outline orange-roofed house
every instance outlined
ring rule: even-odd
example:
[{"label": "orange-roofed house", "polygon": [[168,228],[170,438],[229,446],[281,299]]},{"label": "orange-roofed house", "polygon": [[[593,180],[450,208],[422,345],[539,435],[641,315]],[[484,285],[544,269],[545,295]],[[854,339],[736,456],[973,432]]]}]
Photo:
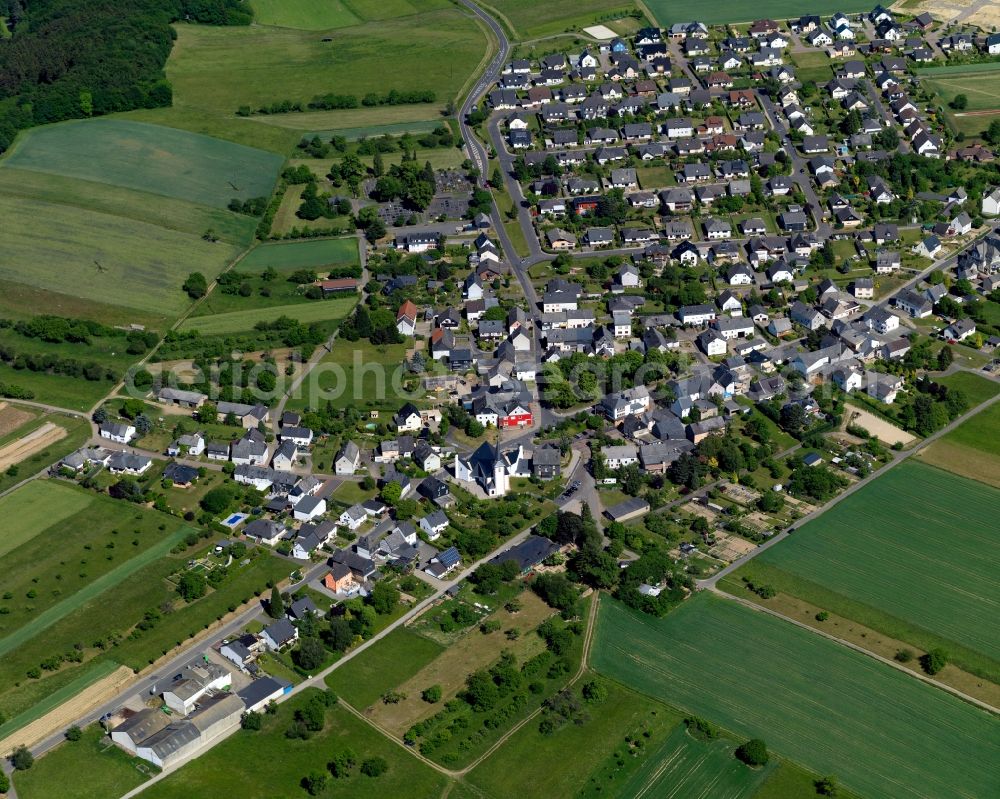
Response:
[{"label": "orange-roofed house", "polygon": [[411,300],[406,300],[400,307],[397,313],[397,317],[396,326],[399,333],[405,336],[413,336],[415,332],[416,321],[418,312],[416,305]]}]

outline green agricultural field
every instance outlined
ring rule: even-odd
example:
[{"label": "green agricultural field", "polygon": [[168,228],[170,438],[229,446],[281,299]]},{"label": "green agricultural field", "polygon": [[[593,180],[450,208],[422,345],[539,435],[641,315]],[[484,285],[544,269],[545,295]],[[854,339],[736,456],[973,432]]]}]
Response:
[{"label": "green agricultural field", "polygon": [[241,199],[270,195],[282,162],[281,158],[271,153],[188,132],[121,119],[102,118],[69,122],[32,129],[21,136],[3,162],[9,166],[114,185],[218,208],[225,207],[233,197]]},{"label": "green agricultural field", "polygon": [[289,399],[288,408],[294,410],[317,408],[329,401],[336,407],[345,407],[349,405],[395,411],[401,403],[412,398],[402,391],[403,365],[407,344],[396,344],[375,346],[364,340],[353,342],[338,339],[331,350],[307,376],[301,385]]},{"label": "green agricultural field", "polygon": [[[95,797],[118,797],[136,787],[158,770],[148,762],[131,756],[113,744],[102,728],[96,724],[86,728],[81,739],[75,742],[66,741],[37,762],[30,770],[16,773],[15,784],[19,797],[23,799],[91,799]],[[66,779],[71,774],[74,779]]]},{"label": "green agricultural field", "polygon": [[295,145],[306,135],[311,137],[315,132],[322,137],[326,136],[351,134],[355,140],[363,136],[380,135],[385,132],[401,133],[407,130],[417,131],[425,127],[430,131],[440,123],[444,109],[434,104],[422,104],[364,107],[345,110],[322,110],[276,115],[262,115],[251,118],[265,127],[280,127],[293,136]]},{"label": "green agricultural field", "polygon": [[721,738],[709,743],[695,740],[683,725],[678,725],[658,749],[647,755],[642,767],[634,773],[617,794],[622,799],[645,796],[666,797],[711,797],[715,799],[745,799],[754,795],[758,787],[765,781],[776,766],[776,761],[771,761],[763,769],[751,769],[734,758],[732,742]]},{"label": "green agricultural field", "polygon": [[4,556],[41,534],[43,530],[56,525],[88,508],[96,500],[95,496],[60,483],[49,481],[33,481],[20,489],[0,499],[0,518],[5,519],[3,534],[0,544],[0,556]]},{"label": "green agricultural field", "polygon": [[[760,18],[785,19],[796,19],[804,13],[802,3],[795,0],[718,0],[697,8],[697,13],[692,13],[692,8],[674,0],[645,0],[644,4],[653,14],[661,26],[668,26],[674,23],[689,21],[693,18],[710,25],[753,21]],[[862,0],[847,0],[843,3],[836,0],[815,0],[808,5],[808,12],[826,17],[838,11],[845,13],[871,10],[871,4]]]},{"label": "green agricultural field", "polygon": [[[519,796],[584,797],[596,795],[592,788],[599,786],[601,796],[614,796],[623,779],[619,769],[613,769],[613,779],[609,780],[605,764],[618,753],[627,751],[626,736],[650,733],[644,744],[650,748],[659,746],[681,720],[673,709],[617,683],[607,683],[608,700],[590,710],[588,721],[581,725],[567,725],[552,735],[541,735],[537,724],[527,723],[505,742],[503,746],[469,773],[468,782],[492,799]],[[630,762],[625,768],[627,777],[635,768]]]},{"label": "green agricultural field", "polygon": [[251,5],[253,9],[256,23],[262,25],[295,28],[307,30],[325,30],[358,24],[360,20],[339,0],[252,0]]},{"label": "green agricultural field", "polygon": [[[0,659],[0,709],[11,718],[7,730],[18,728],[36,718],[38,703],[47,701],[83,675],[90,675],[90,669],[120,663],[136,670],[143,668],[205,629],[228,612],[267,590],[267,585],[288,577],[288,564],[264,551],[249,564],[232,570],[223,583],[200,599],[188,604],[181,602],[169,577],[186,563],[192,555],[191,551],[159,558],[121,580],[114,588],[115,614],[107,613],[107,593],[99,594],[49,627],[44,634],[33,637]],[[43,670],[38,678],[25,678],[27,672],[54,654],[79,652],[83,663],[67,662],[54,672]],[[164,606],[173,609],[155,621],[150,629],[142,631],[133,628],[148,611],[160,611]]]},{"label": "green agricultural field", "polygon": [[924,84],[941,98],[944,104],[949,105],[958,94],[965,94],[968,100],[967,111],[994,111],[1000,108],[1000,88],[998,88],[998,75],[994,72],[980,72],[976,73],[963,73],[959,75],[924,79]]},{"label": "green agricultural field", "polygon": [[79,411],[87,411],[113,388],[116,383],[104,379],[92,381],[60,374],[51,374],[43,372],[35,372],[25,369],[16,369],[6,363],[0,363],[0,382],[12,384],[32,391],[36,400],[58,407]]},{"label": "green agricultural field", "polygon": [[963,476],[979,480],[1000,489],[1000,404],[996,403],[966,421],[919,453],[917,457],[923,461]]},{"label": "green agricultural field", "polygon": [[[390,90],[435,90],[437,103],[397,107],[405,111],[418,111],[424,121],[443,109],[448,100],[457,95],[488,49],[486,36],[471,17],[451,6],[406,17],[380,20],[336,30],[328,42],[314,32],[262,26],[228,27],[177,25],[178,41],[167,64],[167,74],[173,85],[175,109],[179,112],[192,111],[229,119],[240,106],[258,107],[286,99],[307,102],[317,95],[350,92],[360,97],[370,92],[386,92]],[[370,124],[349,110],[335,112],[323,123],[308,122],[306,129],[329,129]],[[275,117],[256,117],[252,119],[300,128],[302,115],[292,113]],[[393,53],[392,69],[386,69],[386,53]],[[410,5],[419,10],[426,7],[418,0]],[[382,111],[359,107],[358,112]],[[380,123],[407,120],[379,119]]]},{"label": "green agricultural field", "polygon": [[[112,388],[139,356],[127,353],[128,345],[124,331],[120,335],[95,337],[88,342],[72,342],[52,343],[20,335],[13,327],[0,328],[0,345],[21,356],[33,356],[65,358],[84,364],[98,364],[101,368],[101,379],[90,380],[58,374],[31,371],[26,368],[15,369],[5,365],[6,373],[4,380],[33,389],[37,400],[81,411],[87,411]],[[111,380],[103,376],[109,369],[114,376]]]},{"label": "green agricultural field", "polygon": [[[406,799],[431,799],[441,796],[449,780],[417,760],[401,747],[389,741],[374,729],[342,708],[335,707],[327,710],[325,728],[307,740],[289,740],[283,735],[293,720],[293,713],[316,692],[312,689],[280,705],[278,715],[264,717],[264,729],[258,732],[238,732],[144,792],[151,799],[226,799],[235,795],[245,799],[269,799],[276,796],[306,796],[299,783],[311,771],[324,771],[334,755],[349,748],[353,752],[358,764],[347,778],[330,780],[321,795],[327,799],[383,799],[388,796]],[[382,757],[389,767],[380,777],[372,778],[359,774],[358,765],[371,757]],[[238,763],[258,765],[245,768],[233,768]],[[267,778],[261,779],[261,768],[266,768]]]},{"label": "green agricultural field", "polygon": [[444,651],[444,647],[437,643],[404,627],[397,629],[373,645],[361,655],[352,659],[336,669],[326,678],[326,684],[339,695],[356,708],[363,709],[373,704],[386,692],[405,682]]},{"label": "green agricultural field", "polygon": [[964,393],[971,407],[977,406],[1000,393],[1000,385],[980,375],[970,372],[958,372],[938,379],[936,381],[954,390],[959,390]]},{"label": "green agricultural field", "polygon": [[208,316],[190,317],[181,324],[180,331],[197,330],[204,335],[219,335],[252,330],[256,323],[262,321],[273,321],[282,316],[290,316],[304,323],[339,320],[347,316],[356,304],[358,299],[357,295],[309,302],[236,311]]},{"label": "green agricultural field", "polygon": [[505,22],[519,40],[533,39],[563,32],[572,28],[579,28],[599,24],[602,20],[606,23],[610,18],[636,11],[636,5],[628,0],[554,0],[540,4],[532,0],[489,0],[483,3],[484,7],[495,12],[500,19]]},{"label": "green agricultural field", "polygon": [[289,242],[270,242],[261,244],[253,248],[239,263],[239,270],[245,272],[261,271],[270,268],[280,271],[292,271],[303,268],[314,268],[318,270],[340,266],[353,265],[359,262],[358,239],[351,237],[346,238],[319,239]]},{"label": "green agricultural field", "polygon": [[209,243],[196,234],[183,233],[145,222],[97,212],[81,207],[0,195],[0,216],[5,220],[0,232],[0,249],[5,253],[0,263],[0,280],[12,281],[68,298],[62,304],[69,315],[74,315],[72,298],[119,307],[115,319],[127,320],[131,309],[148,316],[170,317],[180,314],[191,302],[180,286],[191,271],[200,271],[211,280],[239,253],[241,247],[221,242]]},{"label": "green agricultural field", "polygon": [[693,597],[662,620],[642,614],[613,601],[602,601],[591,663],[599,671],[639,691],[716,722],[738,738],[763,737],[773,751],[821,774],[835,774],[847,788],[870,799],[896,799],[903,795],[955,799],[990,795],[1000,776],[1000,748],[995,717],[945,693],[820,636],[744,606],[707,593]]},{"label": "green agricultural field", "polygon": [[169,516],[143,511],[137,514],[131,505],[60,483],[47,480],[32,482],[0,500],[0,510],[23,511],[24,518],[13,526],[13,539],[23,542],[3,553],[5,568],[0,578],[0,591],[11,596],[3,602],[7,611],[0,621],[0,656],[11,651],[139,569],[164,555],[190,530]]},{"label": "green agricultural field", "polygon": [[745,569],[752,574],[757,560],[899,619],[911,626],[952,641],[995,661],[1000,660],[1000,597],[994,567],[1000,554],[1000,543],[994,533],[996,515],[1000,509],[1000,490],[917,463],[904,462],[799,529],[783,543],[764,552]]},{"label": "green agricultural field", "polygon": [[248,216],[151,193],[94,181],[9,166],[5,165],[0,170],[0,195],[80,207],[112,216],[153,224],[166,229],[200,236],[210,229],[223,242],[246,245],[252,241],[258,220]]}]

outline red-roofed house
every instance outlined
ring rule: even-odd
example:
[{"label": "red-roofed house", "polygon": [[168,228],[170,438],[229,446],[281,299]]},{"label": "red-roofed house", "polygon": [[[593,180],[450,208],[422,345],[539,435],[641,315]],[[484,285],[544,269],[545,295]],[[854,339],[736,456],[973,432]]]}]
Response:
[{"label": "red-roofed house", "polygon": [[418,312],[416,305],[411,300],[406,300],[400,307],[397,313],[397,317],[396,326],[399,333],[405,336],[413,336],[415,332],[416,321]]}]

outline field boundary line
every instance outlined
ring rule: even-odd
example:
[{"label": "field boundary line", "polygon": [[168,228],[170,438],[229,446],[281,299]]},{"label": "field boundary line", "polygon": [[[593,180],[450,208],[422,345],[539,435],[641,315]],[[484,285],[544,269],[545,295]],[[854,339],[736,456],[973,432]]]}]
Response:
[{"label": "field boundary line", "polygon": [[927,684],[944,691],[966,702],[1000,717],[1000,709],[936,680],[907,668],[891,660],[851,642],[787,616],[773,609],[758,605],[744,598],[729,594],[713,586],[707,590],[725,599],[736,602],[755,611],[764,613],[792,624],[871,658],[909,676],[914,677]]},{"label": "field boundary line", "polygon": [[[797,520],[767,540],[745,555],[733,561],[726,567],[715,574],[696,583],[698,588],[714,588],[720,579],[734,572],[751,561],[763,552],[787,538],[790,530],[798,528],[818,518],[841,502],[854,494],[928,446],[949,433],[961,424],[1000,400],[1000,392],[973,407],[918,443],[910,449],[894,453],[895,457],[891,461],[869,475],[861,479],[805,516]],[[978,370],[963,370],[958,371],[965,371],[985,377],[995,383],[1000,383],[998,379],[981,375]],[[706,485],[702,490],[711,487]]]}]

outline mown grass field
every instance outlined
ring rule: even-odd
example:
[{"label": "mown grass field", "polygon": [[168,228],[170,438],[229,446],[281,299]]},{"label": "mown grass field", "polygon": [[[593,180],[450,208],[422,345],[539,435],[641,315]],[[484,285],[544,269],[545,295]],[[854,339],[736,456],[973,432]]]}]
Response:
[{"label": "mown grass field", "polygon": [[646,694],[714,721],[739,738],[762,736],[773,751],[821,774],[835,774],[846,787],[870,799],[895,799],[905,795],[941,798],[989,796],[1000,777],[1000,746],[993,716],[813,633],[708,593],[693,597],[662,620],[644,615],[613,601],[602,602],[591,661],[597,670]]},{"label": "mown grass field", "polygon": [[917,456],[924,462],[988,484],[1000,489],[1000,404],[994,404],[966,421],[953,430],[924,449]]},{"label": "mown grass field", "polygon": [[1000,393],[1000,386],[995,382],[975,373],[962,371],[939,378],[937,381],[953,390],[959,390],[964,393],[969,403],[970,408],[980,404]]},{"label": "mown grass field", "polygon": [[[235,795],[247,799],[270,799],[276,796],[305,796],[299,781],[311,771],[323,771],[333,755],[346,749],[353,750],[358,764],[371,757],[383,757],[389,766],[385,773],[375,779],[361,775],[356,767],[348,778],[329,781],[321,796],[331,799],[383,799],[387,797],[418,797],[432,799],[441,795],[448,780],[385,738],[377,731],[342,708],[335,707],[327,710],[325,728],[306,741],[286,739],[284,733],[292,721],[295,710],[306,702],[314,691],[310,690],[280,705],[278,715],[265,717],[263,730],[259,732],[240,731],[144,792],[151,799],[226,799]],[[244,768],[232,767],[240,763],[257,765]],[[266,778],[262,778],[261,769],[266,769]]]},{"label": "mown grass field", "polygon": [[644,765],[635,772],[616,795],[623,798],[630,797],[710,797],[714,799],[748,799],[778,765],[773,759],[762,769],[751,769],[733,757],[734,744],[730,741],[721,738],[711,742],[698,741],[691,736],[684,725],[678,725],[658,749],[648,755]]},{"label": "mown grass field", "polygon": [[[471,18],[453,7],[440,8],[439,0],[431,0],[429,8],[419,0],[405,5],[422,13],[382,19],[334,31],[330,42],[313,32],[286,28],[256,26],[228,28],[177,24],[178,41],[167,64],[167,74],[173,85],[175,109],[231,119],[238,108],[245,105],[255,108],[286,99],[307,102],[317,95],[331,93],[351,93],[361,97],[369,92],[385,92],[389,90],[434,90],[437,102],[398,107],[402,112],[418,112],[423,120],[433,117],[456,95],[481,60],[488,46],[485,33]],[[336,111],[323,123],[308,122],[305,129],[330,129],[370,124],[371,109]],[[301,129],[306,114],[291,114],[253,119]],[[377,122],[409,121],[379,118]]]},{"label": "mown grass field", "polygon": [[274,242],[262,243],[251,250],[240,262],[239,269],[246,272],[262,271],[270,267],[278,271],[292,271],[303,268],[314,268],[318,271],[325,268],[357,264],[359,260],[358,240],[352,237],[347,238],[319,239],[290,242]]},{"label": "mown grass field", "polygon": [[968,100],[967,111],[1000,110],[1000,91],[996,72],[971,72],[925,79],[924,84],[938,95],[944,104],[950,104],[958,94],[965,94]]},{"label": "mown grass field", "polygon": [[356,406],[397,411],[400,403],[410,398],[402,391],[403,363],[407,348],[407,344],[373,345],[364,340],[353,342],[338,339],[331,350],[307,376],[296,392],[289,399],[287,408],[295,410],[319,407],[329,401],[336,407]]},{"label": "mown grass field", "polygon": [[405,122],[347,128],[336,130],[316,130],[307,132],[303,135],[310,137],[317,135],[324,139],[336,134],[341,135],[349,141],[356,141],[362,138],[368,138],[387,134],[394,135],[400,135],[404,133],[419,134],[431,132],[441,123],[437,120],[429,120]]},{"label": "mown grass field", "polygon": [[207,316],[190,317],[181,324],[180,330],[198,330],[204,335],[218,335],[251,330],[258,321],[273,321],[282,316],[293,317],[303,323],[322,321],[339,320],[347,316],[357,302],[358,295],[346,296],[308,302],[235,311]]},{"label": "mown grass field", "polygon": [[312,30],[325,30],[350,26],[370,21],[409,16],[427,11],[449,7],[449,0],[252,0],[256,24]]},{"label": "mown grass field", "polygon": [[533,0],[489,0],[483,5],[497,12],[513,31],[515,38],[522,40],[536,38],[566,31],[571,28],[579,28],[598,24],[601,18],[613,16],[618,12],[625,13],[637,10],[635,4],[624,0],[607,2],[607,0],[554,0],[544,3],[538,3]]},{"label": "mown grass field", "polygon": [[383,694],[410,678],[444,651],[445,647],[404,627],[394,631],[368,649],[363,655],[352,659],[332,672],[326,679],[326,684],[349,703],[360,710],[376,702]]},{"label": "mown grass field", "polygon": [[994,660],[1000,660],[1000,590],[996,581],[995,565],[1000,554],[1000,543],[994,533],[996,516],[1000,508],[1000,491],[919,463],[903,463],[800,528],[782,544],[766,551],[745,568],[751,574],[757,561],[812,582]]},{"label": "mown grass field", "polygon": [[240,252],[241,246],[221,242],[209,243],[196,234],[179,232],[150,223],[103,213],[78,206],[0,195],[0,216],[5,220],[0,232],[0,248],[5,256],[0,261],[0,278],[49,292],[118,308],[116,320],[128,320],[131,308],[144,316],[173,317],[191,303],[181,287],[189,272],[200,271],[211,280]]},{"label": "mown grass field", "polygon": [[34,481],[0,499],[0,515],[4,520],[4,532],[0,544],[0,556],[4,556],[38,536],[45,530],[56,525],[88,508],[95,501],[96,497],[83,491],[75,490],[63,484],[50,481]]},{"label": "mown grass field", "polygon": [[[693,18],[710,25],[745,22],[763,18],[770,18],[780,20],[792,18],[796,19],[804,13],[801,3],[794,0],[720,0],[698,7],[696,14],[691,7],[673,0],[645,0],[645,5],[654,15],[661,26],[668,26],[676,22],[687,22]],[[808,13],[826,17],[838,11],[845,13],[871,10],[870,4],[860,0],[847,0],[843,3],[836,0],[816,0],[808,5]]]},{"label": "mown grass field", "polygon": [[265,115],[253,117],[254,121],[268,127],[278,127],[295,136],[295,144],[305,136],[319,135],[323,137],[335,135],[349,135],[356,140],[364,136],[381,135],[386,132],[399,134],[408,130],[418,132],[423,129],[432,130],[443,118],[445,107],[434,104],[412,104],[406,105],[363,107],[345,110],[320,110],[278,115]]},{"label": "mown grass field", "polygon": [[241,199],[270,195],[282,160],[274,154],[193,133],[120,119],[101,118],[75,121],[35,128],[23,134],[4,161],[9,166],[114,185],[223,209],[233,197]]},{"label": "mown grass field", "polygon": [[[37,762],[31,770],[16,773],[15,786],[19,796],[25,799],[90,799],[94,797],[119,797],[140,784],[158,770],[147,762],[130,756],[112,743],[101,727],[95,724],[84,729],[82,738],[75,742],[64,742]],[[66,779],[67,775],[73,775],[73,779]]]}]

